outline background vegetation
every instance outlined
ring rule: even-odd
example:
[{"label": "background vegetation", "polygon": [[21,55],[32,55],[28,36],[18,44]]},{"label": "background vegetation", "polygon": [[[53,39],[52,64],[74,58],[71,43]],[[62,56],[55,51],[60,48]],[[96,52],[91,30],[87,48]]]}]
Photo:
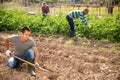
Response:
[{"label": "background vegetation", "polygon": [[[57,16],[48,16],[45,18],[41,15],[40,14],[32,15],[17,11],[13,11],[4,9],[5,8],[0,8],[0,31],[11,30],[18,30],[22,27],[25,26],[29,26],[33,32],[41,34],[53,35],[58,34],[68,35],[69,26],[66,20],[66,18],[64,14],[62,14],[62,13]],[[100,18],[96,16],[89,15],[86,17],[88,21],[91,25],[93,27],[89,28],[82,23],[80,19],[75,19],[74,22],[75,22],[76,34],[77,37],[82,37],[93,38],[101,40],[102,39],[106,39],[111,41],[118,42],[120,41],[120,20],[117,19],[117,15],[107,15]]]}]

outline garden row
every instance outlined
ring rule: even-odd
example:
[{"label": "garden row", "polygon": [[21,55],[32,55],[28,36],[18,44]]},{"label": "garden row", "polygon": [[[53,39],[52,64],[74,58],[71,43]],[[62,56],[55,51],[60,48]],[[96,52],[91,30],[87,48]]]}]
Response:
[{"label": "garden row", "polygon": [[[41,34],[45,34],[50,35],[60,34],[67,35],[69,30],[69,26],[66,20],[66,18],[64,14],[60,14],[57,16],[46,16],[45,18],[41,15],[32,15],[20,12],[10,11],[6,10],[2,8],[0,8],[0,31],[13,30],[17,30],[21,29],[21,27],[25,26],[29,26],[29,27],[32,31],[33,32]],[[83,37],[99,39],[106,39],[111,41],[118,42],[120,41],[120,20],[117,20],[117,16],[115,15],[111,15],[103,16],[101,19],[95,16],[90,15],[86,16],[86,17],[88,21],[91,25],[93,27],[89,28],[85,25],[84,25],[80,19],[76,19],[74,20],[75,24],[76,36]]]}]

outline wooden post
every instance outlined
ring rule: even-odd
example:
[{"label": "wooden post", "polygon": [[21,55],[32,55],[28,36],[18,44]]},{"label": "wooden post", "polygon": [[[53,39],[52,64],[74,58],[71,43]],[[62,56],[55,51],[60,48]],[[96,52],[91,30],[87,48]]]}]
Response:
[{"label": "wooden post", "polygon": [[0,0],[0,3],[3,3],[4,1],[5,0]]},{"label": "wooden post", "polygon": [[114,2],[114,0],[107,0],[107,2],[108,14],[113,14]]},{"label": "wooden post", "polygon": [[120,19],[120,0],[118,3],[118,19]]},{"label": "wooden post", "polygon": [[42,13],[41,12],[41,6],[42,8],[41,4],[42,2],[43,1],[39,0],[38,5],[38,14]]}]

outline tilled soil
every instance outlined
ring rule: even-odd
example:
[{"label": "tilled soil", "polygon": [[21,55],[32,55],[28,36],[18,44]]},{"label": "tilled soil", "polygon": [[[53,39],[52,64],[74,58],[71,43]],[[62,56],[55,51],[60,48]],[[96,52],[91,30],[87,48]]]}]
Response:
[{"label": "tilled soil", "polygon": [[[42,68],[43,66],[43,65],[47,68],[53,71],[55,72],[49,72],[43,71],[39,69],[36,69],[36,74],[37,72],[36,78],[30,76],[27,70],[27,65],[25,62],[22,66],[22,70],[20,71],[16,71],[15,69],[11,69],[6,66],[7,60],[10,58],[5,55],[5,38],[8,36],[15,34],[17,34],[17,32],[0,32],[0,80],[120,80],[120,49],[119,44],[112,43],[107,41],[98,41],[93,39],[79,38],[71,38],[60,35],[49,36],[45,35],[32,34],[32,38],[34,38],[36,42],[41,56],[40,55],[40,60],[39,62]],[[10,45],[11,48],[9,49],[13,50],[13,44]]]}]

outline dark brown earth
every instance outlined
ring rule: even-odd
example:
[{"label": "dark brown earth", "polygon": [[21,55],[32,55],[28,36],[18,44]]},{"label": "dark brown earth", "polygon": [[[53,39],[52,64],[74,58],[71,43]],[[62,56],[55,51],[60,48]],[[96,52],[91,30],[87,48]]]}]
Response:
[{"label": "dark brown earth", "polygon": [[[120,45],[107,41],[98,41],[93,39],[79,38],[71,38],[60,35],[49,36],[45,35],[32,34],[32,36],[35,40],[37,43],[38,48],[41,56],[39,62],[42,68],[43,65],[47,68],[53,71],[55,72],[53,73],[51,73],[43,71],[39,69],[36,69],[36,73],[37,73],[36,79],[33,77],[31,77],[27,71],[27,64],[24,63],[22,66],[22,70],[21,71],[17,71],[14,69],[10,69],[6,66],[6,62],[10,58],[5,55],[5,38],[13,34],[17,34],[17,32],[0,32],[0,80],[116,80],[120,80]],[[10,49],[13,50],[13,45],[11,44]]]}]

